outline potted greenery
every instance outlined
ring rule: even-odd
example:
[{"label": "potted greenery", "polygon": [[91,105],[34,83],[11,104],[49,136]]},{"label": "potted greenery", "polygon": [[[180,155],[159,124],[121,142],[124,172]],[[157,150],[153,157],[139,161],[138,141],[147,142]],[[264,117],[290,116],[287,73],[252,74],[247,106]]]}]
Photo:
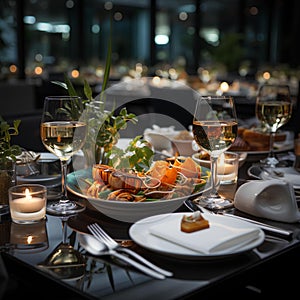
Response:
[{"label": "potted greenery", "polygon": [[[62,87],[66,90],[70,96],[82,96],[85,112],[80,111],[84,120],[86,121],[90,130],[87,135],[84,149],[85,157],[89,165],[93,162],[107,164],[111,164],[115,167],[118,165],[123,167],[127,166],[134,167],[138,169],[142,167],[149,166],[149,162],[150,158],[154,153],[149,147],[148,143],[139,136],[132,140],[128,148],[124,151],[115,147],[120,136],[119,131],[127,128],[127,123],[130,122],[136,124],[138,120],[135,114],[128,112],[126,108],[122,108],[116,116],[114,110],[108,112],[105,108],[105,91],[108,85],[111,64],[112,42],[111,38],[112,34],[110,32],[106,57],[105,70],[102,85],[102,89],[99,101],[94,101],[92,90],[88,82],[84,79],[84,84],[83,93],[78,93],[75,89],[71,81],[66,74],[64,77],[65,82],[53,81],[51,82]],[[118,155],[118,159],[110,159],[110,155]],[[132,154],[129,160],[127,159],[128,153]]]},{"label": "potted greenery", "polygon": [[8,124],[0,115],[0,212],[8,207],[8,188],[15,184],[16,162],[16,157],[22,153],[21,147],[17,145],[11,145],[11,137],[19,134],[18,128],[20,124],[21,120],[14,120],[12,125]]}]

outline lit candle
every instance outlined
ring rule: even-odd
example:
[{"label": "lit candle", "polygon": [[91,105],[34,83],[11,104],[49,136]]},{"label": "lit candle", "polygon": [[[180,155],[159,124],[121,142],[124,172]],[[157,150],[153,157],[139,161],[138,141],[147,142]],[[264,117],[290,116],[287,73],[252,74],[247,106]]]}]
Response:
[{"label": "lit candle", "polygon": [[221,184],[228,184],[236,182],[238,173],[238,154],[232,153],[223,153],[220,157],[218,161],[217,169],[217,173],[218,179],[219,179]]},{"label": "lit candle", "polygon": [[9,191],[10,201],[10,209],[12,220],[17,223],[32,223],[41,220],[45,217],[46,211],[46,187],[39,185],[31,185],[33,186],[25,185],[21,185],[10,188],[12,189]]},{"label": "lit candle", "polygon": [[229,164],[225,162],[225,156],[226,155],[222,154],[219,159],[218,161],[217,170],[218,174],[223,175],[230,174],[234,172],[235,170],[235,165],[233,164]]},{"label": "lit candle", "polygon": [[14,200],[12,204],[12,205],[14,209],[15,210],[22,213],[33,213],[39,211],[44,207],[45,203],[45,199],[40,198],[36,197],[32,197],[30,193],[28,188],[26,188],[25,193],[25,197],[17,199]]}]

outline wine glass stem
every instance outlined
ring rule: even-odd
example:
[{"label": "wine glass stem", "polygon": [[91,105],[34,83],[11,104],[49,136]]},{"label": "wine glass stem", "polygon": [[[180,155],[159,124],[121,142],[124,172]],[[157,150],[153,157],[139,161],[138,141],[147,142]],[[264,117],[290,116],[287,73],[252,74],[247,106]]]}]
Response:
[{"label": "wine glass stem", "polygon": [[274,152],[274,144],[275,136],[276,132],[272,132],[270,133],[269,148],[269,157],[271,158],[275,157]]},{"label": "wine glass stem", "polygon": [[62,223],[62,242],[63,244],[67,244],[67,219],[65,218],[63,218],[61,219]]},{"label": "wine glass stem", "polygon": [[211,171],[212,185],[211,194],[213,195],[217,195],[217,188],[216,190],[218,178],[217,177],[217,162],[218,158],[216,157],[211,156]]},{"label": "wine glass stem", "polygon": [[66,202],[68,202],[69,201],[67,195],[66,182],[67,170],[68,164],[66,160],[61,160],[61,164],[62,180],[62,194],[61,201]]}]

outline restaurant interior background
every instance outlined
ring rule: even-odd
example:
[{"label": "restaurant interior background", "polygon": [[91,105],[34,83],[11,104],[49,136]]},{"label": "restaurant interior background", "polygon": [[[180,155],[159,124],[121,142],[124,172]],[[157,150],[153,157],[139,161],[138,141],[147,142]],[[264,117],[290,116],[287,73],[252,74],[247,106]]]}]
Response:
[{"label": "restaurant interior background", "polygon": [[[39,129],[39,119],[44,97],[51,94],[62,94],[62,88],[53,84],[53,80],[64,81],[64,74],[68,75],[76,87],[82,87],[83,79],[87,80],[97,95],[101,90],[110,31],[112,35],[112,63],[109,81],[111,85],[127,78],[156,77],[162,79],[179,80],[201,93],[222,92],[231,93],[246,102],[252,100],[258,86],[264,82],[286,83],[290,85],[292,93],[297,99],[300,74],[300,41],[299,37],[300,19],[300,2],[295,0],[117,0],[110,1],[96,0],[0,0],[0,95],[1,115],[9,120],[22,117],[20,130],[34,126]],[[27,146],[33,150],[40,146],[29,142],[32,138],[27,141]]]}]

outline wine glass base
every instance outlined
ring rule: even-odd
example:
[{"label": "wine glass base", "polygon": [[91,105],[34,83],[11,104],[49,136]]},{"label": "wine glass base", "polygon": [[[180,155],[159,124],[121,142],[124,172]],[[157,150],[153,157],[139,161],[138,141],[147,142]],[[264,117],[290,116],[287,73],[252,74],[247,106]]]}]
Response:
[{"label": "wine glass base", "polygon": [[233,201],[229,199],[226,199],[218,195],[211,195],[207,196],[202,196],[198,198],[196,200],[199,205],[210,210],[216,211],[217,210],[222,210],[230,208],[234,207],[233,206]]},{"label": "wine glass base", "polygon": [[84,205],[77,202],[71,201],[69,201],[65,203],[61,203],[59,200],[48,205],[46,209],[47,209],[47,213],[60,216],[66,216],[71,215],[84,211],[86,207]]}]

